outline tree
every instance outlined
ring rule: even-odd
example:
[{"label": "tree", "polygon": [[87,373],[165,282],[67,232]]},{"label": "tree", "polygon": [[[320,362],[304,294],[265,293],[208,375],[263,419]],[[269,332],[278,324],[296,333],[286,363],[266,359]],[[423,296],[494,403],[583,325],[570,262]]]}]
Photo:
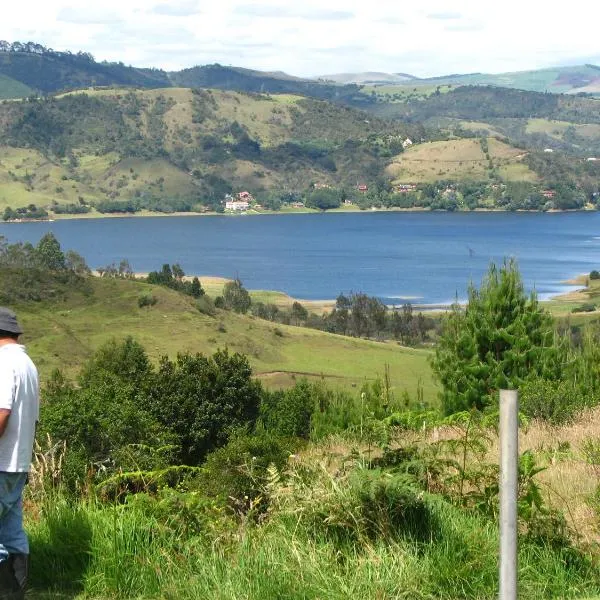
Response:
[{"label": "tree", "polygon": [[516,262],[510,259],[499,269],[492,264],[478,291],[472,284],[468,293],[468,303],[464,310],[455,304],[445,320],[440,338],[432,363],[433,370],[442,385],[441,399],[443,408],[447,414],[472,408],[482,409],[492,403],[495,392],[500,388],[518,389],[522,383],[535,377],[552,379],[557,376],[559,368],[558,354],[554,344],[554,335],[552,319],[549,313],[541,308],[534,292],[527,298]]},{"label": "tree", "polygon": [[306,308],[302,306],[302,304],[296,301],[292,304],[291,313],[291,318],[297,323],[305,321],[308,317],[308,312]]},{"label": "tree", "polygon": [[313,191],[307,198],[305,204],[308,207],[324,210],[338,208],[341,203],[341,195],[339,191],[327,188],[321,188]]},{"label": "tree", "polygon": [[72,250],[68,250],[65,255],[65,264],[68,269],[81,276],[85,276],[90,275],[91,272],[84,258],[79,254]]},{"label": "tree", "polygon": [[251,300],[248,291],[244,288],[240,279],[236,277],[236,279],[225,284],[223,292],[223,299],[225,308],[232,310],[239,313],[246,313],[251,305]]},{"label": "tree", "polygon": [[261,384],[251,378],[252,373],[247,358],[239,354],[229,355],[228,350],[220,351],[208,358],[200,354],[179,354],[174,362],[163,356],[146,401],[146,407],[150,413],[175,435],[181,450],[180,459],[183,464],[198,465],[209,452],[227,443],[232,432],[240,428],[253,425],[258,415],[261,393]]},{"label": "tree", "polygon": [[190,295],[195,298],[200,298],[204,293],[204,291],[201,285],[199,278],[195,276],[192,281],[190,287]]},{"label": "tree", "polygon": [[61,271],[66,269],[66,261],[59,242],[52,232],[49,232],[41,238],[36,248],[37,254],[41,265],[47,269],[53,271]]}]

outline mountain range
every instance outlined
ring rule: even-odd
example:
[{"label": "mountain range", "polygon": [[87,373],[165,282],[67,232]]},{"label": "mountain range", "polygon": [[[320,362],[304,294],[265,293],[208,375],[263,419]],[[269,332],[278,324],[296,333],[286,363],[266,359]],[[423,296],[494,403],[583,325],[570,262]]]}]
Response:
[{"label": "mountain range", "polygon": [[[220,209],[224,196],[246,190],[265,205],[305,196],[315,189],[326,197],[329,189],[352,197],[364,207],[389,200],[398,189],[395,207],[410,207],[428,197],[433,208],[461,208],[456,198],[470,208],[504,206],[515,208],[579,207],[600,200],[600,99],[594,98],[600,68],[590,65],[496,75],[474,74],[422,79],[403,73],[388,74],[373,72],[301,78],[279,72],[269,72],[212,64],[171,72],[96,61],[87,53],[56,52],[34,43],[0,43],[0,140],[0,209],[14,216],[14,208],[28,207],[26,216],[42,214],[37,208],[59,213],[159,211],[163,212]],[[463,186],[457,195],[444,195],[456,185]]]}]

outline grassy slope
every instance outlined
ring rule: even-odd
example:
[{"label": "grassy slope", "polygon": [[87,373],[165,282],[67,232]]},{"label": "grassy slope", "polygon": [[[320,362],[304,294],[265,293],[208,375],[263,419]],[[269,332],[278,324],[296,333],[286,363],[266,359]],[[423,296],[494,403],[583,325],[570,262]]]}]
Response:
[{"label": "grassy slope", "polygon": [[53,368],[58,367],[73,375],[81,364],[100,345],[112,337],[132,336],[143,344],[152,358],[157,359],[164,354],[175,356],[178,351],[210,353],[222,347],[248,355],[255,372],[261,374],[267,384],[274,386],[291,384],[297,373],[314,377],[323,377],[332,384],[345,387],[360,386],[363,381],[383,374],[385,364],[389,364],[393,384],[399,393],[405,389],[414,395],[418,385],[423,386],[426,400],[435,401],[435,389],[428,364],[428,351],[402,348],[392,343],[380,343],[339,336],[308,329],[281,325],[220,310],[215,318],[199,313],[191,299],[164,288],[153,287],[152,292],[159,301],[154,307],[140,309],[137,304],[138,296],[149,287],[141,282],[117,280],[102,280],[94,278],[91,282],[95,293],[89,297],[73,298],[63,304],[30,304],[17,308],[27,333],[24,339],[39,367],[43,379],[47,378]]},{"label": "grassy slope", "polygon": [[0,73],[0,99],[11,99],[27,97],[33,93],[33,90],[29,87],[21,82]]},{"label": "grassy slope", "polygon": [[[431,142],[412,147],[394,159],[388,168],[388,172],[397,182],[430,182],[441,179],[486,179],[488,163],[478,139],[458,139],[458,140]],[[501,175],[505,180],[525,180],[534,181],[537,177],[521,161],[523,152],[493,138],[488,138],[488,144],[490,157],[495,166],[499,167]]]},{"label": "grassy slope", "polygon": [[[141,192],[163,197],[202,197],[203,186],[191,173],[196,168],[203,176],[216,175],[233,184],[235,190],[283,189],[303,190],[314,180],[338,184],[344,178],[364,178],[362,161],[356,161],[356,151],[343,150],[343,144],[351,138],[360,145],[370,134],[390,134],[390,128],[377,119],[365,120],[363,113],[289,94],[262,96],[215,90],[202,99],[195,98],[190,89],[171,88],[155,90],[87,90],[61,95],[58,99],[83,93],[104,103],[104,112],[94,120],[84,113],[70,118],[69,125],[76,133],[77,144],[72,150],[79,164],[75,165],[39,151],[0,147],[0,208],[25,206],[31,203],[47,207],[53,200],[61,204],[77,202],[80,196],[91,203],[116,193],[119,200],[132,198]],[[146,159],[148,148],[139,149],[136,157],[128,157],[118,144],[116,151],[105,153],[107,143],[105,131],[122,132],[123,123],[110,121],[104,128],[102,120],[114,116],[105,105],[114,106],[125,115],[123,124],[130,129],[127,144],[144,143],[143,137],[148,137],[151,147],[156,146],[149,132],[149,115],[159,98],[170,105],[163,117],[162,142],[166,153],[188,153],[188,168],[175,166],[181,163],[162,155]],[[229,150],[216,163],[198,154],[199,138],[211,136],[223,143],[234,143],[229,127],[236,122],[247,131],[249,137],[260,144],[263,153],[257,157],[233,156]],[[337,172],[326,169],[319,162],[306,158],[295,159],[278,157],[277,147],[292,141],[338,148],[334,156],[338,166]],[[0,124],[9,127],[17,112],[0,109]],[[137,99],[140,115],[136,122],[129,108],[131,93]],[[204,114],[199,120],[194,108],[196,102],[204,103]],[[30,186],[20,177],[27,172],[33,176]],[[368,169],[376,158],[366,156],[364,169]],[[376,170],[382,171],[385,162],[381,160]],[[60,114],[60,103],[53,108]]]},{"label": "grassy slope", "polygon": [[455,75],[430,79],[426,79],[414,83],[413,87],[419,84],[426,85],[436,84],[479,85],[492,85],[539,92],[551,92],[558,93],[569,92],[578,93],[600,77],[600,70],[592,68],[586,65],[578,65],[576,66],[560,67],[534,70],[493,74],[476,73],[463,75]]},{"label": "grassy slope", "polygon": [[543,119],[529,119],[526,129],[526,133],[544,133],[554,138],[562,140],[567,129],[571,127],[575,129],[576,133],[581,136],[591,138],[600,138],[600,125],[596,124],[578,124],[562,121]]}]

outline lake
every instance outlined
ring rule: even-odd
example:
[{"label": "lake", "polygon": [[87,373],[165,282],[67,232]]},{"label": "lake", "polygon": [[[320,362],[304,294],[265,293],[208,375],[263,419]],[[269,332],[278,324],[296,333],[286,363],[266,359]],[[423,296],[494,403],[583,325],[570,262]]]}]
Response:
[{"label": "lake", "polygon": [[93,269],[127,258],[135,271],[158,270],[163,263],[179,263],[187,274],[239,277],[247,288],[280,290],[300,299],[330,299],[342,292],[364,292],[378,297],[390,304],[400,304],[408,300],[416,304],[437,304],[465,298],[467,285],[471,280],[478,284],[491,261],[501,262],[504,257],[516,257],[528,289],[535,289],[542,298],[566,291],[565,280],[600,267],[600,213],[510,213],[375,212],[245,216],[138,217],[0,224],[0,233],[11,242],[24,241],[35,243],[49,230],[56,234],[64,250],[72,249],[82,254]]}]

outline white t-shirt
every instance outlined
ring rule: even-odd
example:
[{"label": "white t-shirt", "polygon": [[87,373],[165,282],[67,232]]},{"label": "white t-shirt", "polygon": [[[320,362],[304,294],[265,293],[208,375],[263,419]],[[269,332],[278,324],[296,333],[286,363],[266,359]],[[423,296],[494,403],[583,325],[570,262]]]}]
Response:
[{"label": "white t-shirt", "polygon": [[35,427],[39,417],[39,389],[37,369],[25,351],[25,346],[10,343],[0,346],[0,409],[12,410],[4,433],[0,438],[0,472],[28,472],[30,468],[35,432]]}]

